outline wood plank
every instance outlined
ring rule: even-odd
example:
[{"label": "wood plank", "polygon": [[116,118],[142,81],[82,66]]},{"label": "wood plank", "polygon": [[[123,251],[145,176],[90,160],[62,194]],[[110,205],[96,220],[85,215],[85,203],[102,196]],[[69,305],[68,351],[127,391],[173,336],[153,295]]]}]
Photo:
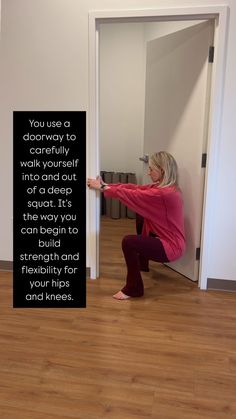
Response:
[{"label": "wood plank", "polygon": [[121,302],[113,299],[111,295],[123,286],[126,271],[121,248],[122,236],[136,232],[134,220],[113,220],[103,217],[101,240],[101,277],[97,280],[87,280],[87,309],[12,309],[12,275],[8,272],[1,272],[0,314],[1,318],[0,327],[0,403],[1,419],[146,419],[227,419],[236,417],[236,365],[235,346],[236,342],[235,311],[236,294],[213,291],[200,291],[196,284],[179,275],[163,265],[151,262],[149,274],[144,272],[145,294],[143,298]]}]

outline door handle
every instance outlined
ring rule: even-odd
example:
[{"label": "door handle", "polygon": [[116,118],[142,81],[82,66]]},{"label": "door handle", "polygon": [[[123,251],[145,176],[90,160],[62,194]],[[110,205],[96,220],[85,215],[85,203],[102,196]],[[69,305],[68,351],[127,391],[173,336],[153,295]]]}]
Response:
[{"label": "door handle", "polygon": [[145,162],[143,163],[148,163],[149,161],[149,156],[150,155],[146,154],[144,156],[139,158],[139,160]]}]

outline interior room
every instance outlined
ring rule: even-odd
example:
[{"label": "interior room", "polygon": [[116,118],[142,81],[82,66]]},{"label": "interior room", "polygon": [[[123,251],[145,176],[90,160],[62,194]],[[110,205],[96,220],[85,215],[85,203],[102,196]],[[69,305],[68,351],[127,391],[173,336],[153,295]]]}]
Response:
[{"label": "interior room", "polygon": [[[201,21],[123,22],[118,21],[110,23],[100,23],[99,28],[99,99],[99,126],[100,164],[106,180],[111,182],[110,171],[115,178],[113,183],[117,183],[117,172],[124,182],[150,183],[148,176],[148,160],[143,162],[143,156],[150,156],[154,151],[165,150],[173,154],[177,160],[179,168],[179,182],[183,195],[185,207],[185,228],[187,240],[187,249],[182,260],[169,265],[193,281],[199,281],[199,260],[196,260],[196,253],[201,245],[202,212],[203,208],[205,169],[202,165],[202,157],[207,151],[211,78],[212,64],[208,62],[209,47],[213,44],[214,32],[213,21],[209,20]],[[105,214],[114,219],[124,218],[126,214],[121,214],[113,199],[107,206]],[[127,218],[133,218],[136,216],[128,211]],[[134,179],[128,180],[133,175]],[[109,205],[113,205],[111,211]]]},{"label": "interior room", "polygon": [[[234,190],[236,169],[234,164],[235,148],[234,112],[236,104],[235,71],[236,4],[233,0],[224,1],[219,7],[213,0],[183,2],[178,0],[122,0],[111,2],[104,0],[42,0],[1,0],[1,66],[0,131],[1,145],[0,186],[1,190],[0,291],[0,378],[1,382],[0,409],[2,419],[146,419],[227,419],[236,417],[235,388],[236,384],[235,319],[236,262],[235,199]],[[180,184],[184,194],[187,253],[175,266],[150,261],[150,271],[142,273],[145,289],[144,297],[118,301],[111,296],[123,286],[126,276],[126,266],[121,246],[123,236],[136,234],[135,213],[113,201],[107,207],[98,192],[86,188],[87,203],[86,218],[87,236],[86,240],[87,308],[13,308],[13,135],[12,112],[31,111],[86,111],[87,135],[87,177],[106,176],[109,180],[140,183],[147,183],[148,156],[159,149],[165,149],[174,154],[179,164]],[[215,46],[213,63],[209,62],[209,47]],[[149,21],[139,21],[144,16]]]}]

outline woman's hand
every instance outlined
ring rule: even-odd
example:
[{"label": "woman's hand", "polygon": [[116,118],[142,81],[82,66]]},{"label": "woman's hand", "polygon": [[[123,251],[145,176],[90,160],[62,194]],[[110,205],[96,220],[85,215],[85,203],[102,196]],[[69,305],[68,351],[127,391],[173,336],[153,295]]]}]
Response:
[{"label": "woman's hand", "polygon": [[107,186],[107,183],[104,182],[101,176],[97,176],[96,179],[97,180],[99,180],[101,185]]},{"label": "woman's hand", "polygon": [[93,189],[103,191],[106,189],[109,189],[109,186],[104,182],[100,176],[97,176],[96,179],[92,178],[88,178],[87,183],[88,187],[91,189]]},{"label": "woman's hand", "polygon": [[101,183],[99,178],[97,177],[96,179],[92,178],[88,178],[87,183],[88,187],[91,189],[100,190],[101,188]]}]

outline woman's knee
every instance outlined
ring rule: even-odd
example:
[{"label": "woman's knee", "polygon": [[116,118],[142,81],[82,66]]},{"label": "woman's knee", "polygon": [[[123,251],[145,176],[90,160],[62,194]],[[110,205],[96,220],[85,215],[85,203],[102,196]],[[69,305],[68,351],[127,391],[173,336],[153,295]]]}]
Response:
[{"label": "woman's knee", "polygon": [[122,249],[123,251],[132,246],[132,244],[134,237],[137,237],[132,235],[126,235],[128,236],[124,236],[122,240]]}]

